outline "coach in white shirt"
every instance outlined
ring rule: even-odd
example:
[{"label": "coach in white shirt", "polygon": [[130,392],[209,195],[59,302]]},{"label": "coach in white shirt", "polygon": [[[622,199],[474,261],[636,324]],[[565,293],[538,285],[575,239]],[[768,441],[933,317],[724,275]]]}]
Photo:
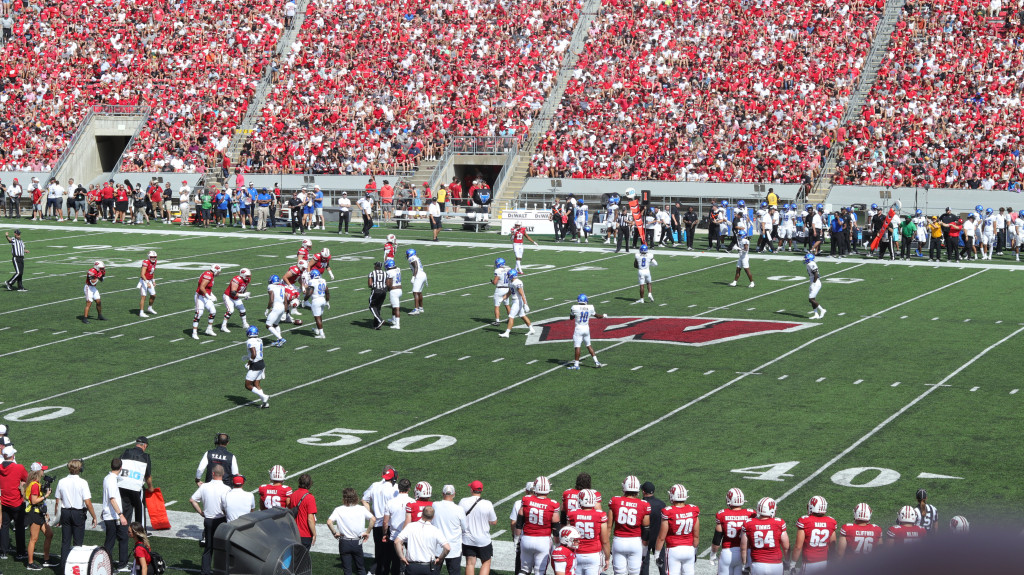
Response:
[{"label": "coach in white shirt", "polygon": [[255,500],[253,494],[244,489],[245,478],[241,475],[236,475],[232,477],[232,488],[225,496],[224,502],[226,521],[230,522],[255,510]]},{"label": "coach in white shirt", "polygon": [[388,575],[393,558],[393,554],[384,525],[384,517],[387,513],[389,504],[398,494],[396,470],[390,465],[385,465],[382,471],[382,478],[368,487],[362,495],[362,503],[364,508],[371,512],[374,518],[373,529],[373,535],[375,564],[374,575]]},{"label": "coach in white shirt", "polygon": [[345,575],[353,575],[353,564],[357,575],[365,575],[362,542],[370,537],[371,530],[367,525],[367,520],[372,525],[376,517],[365,507],[358,504],[357,493],[354,488],[349,487],[342,490],[343,504],[334,509],[327,521],[327,527],[339,542],[339,554],[341,558]]},{"label": "coach in white shirt", "polygon": [[104,547],[112,559],[115,537],[119,547],[118,561],[113,565],[114,569],[119,569],[127,565],[128,559],[134,547],[130,545],[130,540],[128,532],[128,521],[122,511],[121,497],[118,485],[118,480],[122,467],[122,462],[120,458],[114,458],[111,462],[111,471],[104,477],[102,485],[103,495],[101,517],[106,531]]},{"label": "coach in white shirt", "polygon": [[[434,517],[434,510],[432,506],[423,508],[421,519],[413,524],[405,526],[394,542],[396,553],[400,561],[406,565],[406,575],[435,575],[452,549],[440,529],[431,523]],[[402,544],[407,544],[408,552]]]},{"label": "coach in white shirt", "polygon": [[225,497],[231,489],[223,483],[224,468],[218,464],[212,467],[211,473],[213,479],[209,482],[202,484],[190,498],[190,502],[195,510],[204,518],[204,538],[205,542],[201,570],[202,575],[212,575],[211,569],[213,545],[213,536],[218,526],[225,522]]},{"label": "coach in white shirt", "polygon": [[179,201],[180,221],[182,226],[188,225],[190,214],[191,188],[186,181],[182,181],[182,185],[179,189]]},{"label": "coach in white shirt", "polygon": [[[62,535],[61,552],[61,565],[57,573],[64,573],[64,565],[73,545],[78,546],[82,545],[84,538],[86,509],[92,517],[92,527],[96,527],[98,523],[96,514],[91,501],[91,492],[88,484],[80,475],[83,469],[83,461],[75,458],[66,465],[70,475],[59,481],[55,492],[55,513],[58,517]],[[5,449],[5,456],[7,449],[14,449],[10,446]]]},{"label": "coach in white shirt", "polygon": [[470,497],[463,498],[459,503],[466,516],[466,527],[462,539],[462,553],[466,558],[466,575],[474,575],[475,563],[478,557],[481,562],[480,575],[488,575],[493,554],[493,550],[490,532],[490,527],[497,524],[497,519],[492,502],[482,498],[483,485],[481,481],[475,480],[468,485],[472,493]]},{"label": "coach in white shirt", "polygon": [[[414,500],[408,494],[411,487],[411,480],[404,478],[398,482],[398,488],[399,494],[389,502],[387,512],[384,519],[384,526],[388,533],[389,541],[394,541],[403,528],[406,516],[406,505]],[[396,558],[393,559],[397,561],[397,556],[392,555]]]},{"label": "coach in white shirt", "polygon": [[443,499],[433,503],[435,517],[432,523],[441,531],[449,545],[450,549],[445,561],[449,575],[461,575],[462,538],[467,527],[465,510],[454,502],[455,490],[454,485],[444,485],[442,489]]}]

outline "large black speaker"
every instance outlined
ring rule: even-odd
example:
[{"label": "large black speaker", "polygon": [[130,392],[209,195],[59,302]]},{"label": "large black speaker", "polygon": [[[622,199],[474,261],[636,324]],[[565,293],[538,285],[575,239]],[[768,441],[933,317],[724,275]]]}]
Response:
[{"label": "large black speaker", "polygon": [[301,543],[294,513],[282,508],[275,508],[251,513],[218,527],[214,535],[212,568],[214,573],[226,575],[310,575],[311,567],[309,553]]}]

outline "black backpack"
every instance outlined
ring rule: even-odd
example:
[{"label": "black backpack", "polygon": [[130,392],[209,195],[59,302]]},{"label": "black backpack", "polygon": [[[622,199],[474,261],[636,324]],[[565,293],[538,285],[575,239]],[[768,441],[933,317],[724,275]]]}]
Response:
[{"label": "black backpack", "polygon": [[157,575],[162,575],[166,572],[167,566],[163,557],[157,552],[151,549],[148,549],[151,560],[150,565],[151,572]]}]

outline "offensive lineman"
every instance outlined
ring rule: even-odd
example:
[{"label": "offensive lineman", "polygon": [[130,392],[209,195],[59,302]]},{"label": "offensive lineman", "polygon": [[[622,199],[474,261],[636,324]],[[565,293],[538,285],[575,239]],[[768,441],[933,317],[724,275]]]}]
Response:
[{"label": "offensive lineman", "polygon": [[247,390],[251,391],[262,400],[261,409],[269,408],[269,396],[263,392],[260,384],[261,380],[265,378],[265,366],[263,352],[263,342],[259,335],[257,326],[249,326],[247,329],[247,359],[246,364],[247,370],[244,385]]},{"label": "offensive lineman", "polygon": [[497,326],[501,324],[500,315],[500,307],[504,304],[506,315],[509,313],[509,284],[507,278],[508,273],[511,269],[507,266],[504,258],[496,258],[494,266],[494,275],[491,282],[495,287],[493,298],[495,319],[492,325]]},{"label": "offensive lineman", "polygon": [[393,259],[385,261],[386,286],[389,295],[390,303],[392,310],[392,317],[388,322],[392,329],[400,329],[400,300],[403,293],[402,287],[401,272]]},{"label": "offensive lineman", "polygon": [[103,281],[105,276],[105,264],[101,261],[95,261],[93,266],[88,272],[85,280],[84,291],[86,301],[84,313],[82,319],[83,323],[89,324],[88,316],[92,304],[95,300],[97,312],[97,320],[106,321],[102,314],[101,301],[101,297],[97,287],[98,283]]},{"label": "offensive lineman", "polygon": [[325,339],[322,316],[324,309],[330,309],[330,296],[329,289],[319,270],[314,269],[310,273],[310,282],[306,289],[306,296],[310,301],[313,316],[315,323],[313,330],[315,339]]},{"label": "offensive lineman", "polygon": [[203,272],[200,276],[194,296],[195,308],[195,313],[192,325],[192,339],[199,340],[198,331],[199,319],[204,310],[208,311],[208,324],[205,334],[212,336],[216,335],[213,328],[214,319],[216,315],[215,299],[212,293],[214,282],[214,278],[221,272],[222,268],[219,264],[213,264],[209,270]]},{"label": "offensive lineman", "polygon": [[[309,262],[305,260],[299,260],[296,265],[290,266],[281,280],[287,286],[297,291],[305,291],[309,281]],[[289,319],[293,316],[300,316],[301,314],[296,310],[290,309],[286,311],[286,319]],[[295,286],[298,282],[298,287]]]},{"label": "offensive lineman", "polygon": [[699,545],[700,511],[697,506],[686,503],[688,492],[682,484],[675,484],[668,490],[671,505],[662,509],[662,518],[660,531],[655,547],[655,555],[660,562],[662,548],[667,545],[666,571],[668,575],[693,575],[696,555],[695,550]]},{"label": "offensive lineman", "polygon": [[548,477],[540,476],[534,482],[534,495],[524,496],[516,519],[515,528],[521,530],[520,545],[521,564],[519,574],[545,575],[551,553],[551,537],[559,534],[560,516],[560,504],[547,496],[551,489]]},{"label": "offensive lineman", "polygon": [[927,530],[923,527],[916,524],[919,518],[919,511],[915,508],[911,506],[905,506],[900,509],[897,518],[897,525],[890,527],[887,531],[887,538],[889,545],[899,545],[920,542],[927,534]]},{"label": "offensive lineman", "polygon": [[414,308],[408,315],[416,315],[424,313],[423,304],[423,288],[427,283],[427,275],[423,269],[423,265],[417,254],[416,249],[410,249],[406,251],[406,257],[411,269],[412,281],[412,288],[414,303]]},{"label": "offensive lineman", "polygon": [[522,317],[529,330],[527,335],[531,335],[535,333],[531,322],[527,316],[530,308],[527,303],[522,280],[517,277],[519,272],[516,270],[510,270],[507,275],[507,280],[509,284],[509,294],[510,310],[508,314],[507,327],[506,331],[500,334],[499,337],[509,338],[516,317]]},{"label": "offensive lineman", "polygon": [[579,575],[600,575],[604,568],[611,563],[611,551],[609,537],[609,529],[607,513],[594,508],[598,505],[599,495],[595,490],[587,488],[579,491],[577,502],[579,508],[567,512],[567,524],[576,528],[580,534],[580,541],[577,551],[577,556]]},{"label": "offensive lineman", "polygon": [[775,517],[776,509],[776,501],[768,496],[760,500],[757,506],[757,516],[745,522],[741,533],[740,558],[746,557],[749,549],[751,556],[751,575],[780,575],[789,570],[789,562],[788,558],[790,545],[785,522]]},{"label": "offensive lineman", "polygon": [[309,259],[309,251],[312,246],[312,241],[309,239],[303,239],[300,247],[297,253],[297,262],[301,262],[305,261],[308,267]]},{"label": "offensive lineman", "polygon": [[646,294],[652,303],[654,301],[650,268],[650,267],[659,265],[653,256],[649,254],[649,249],[647,244],[641,244],[639,251],[635,256],[634,266],[638,271],[638,280],[640,292],[640,298],[636,303],[644,303],[645,288],[646,286]]},{"label": "offensive lineman", "polygon": [[249,325],[246,316],[246,310],[242,300],[248,299],[251,295],[247,289],[251,280],[251,271],[247,268],[242,268],[237,275],[233,277],[223,294],[223,300],[226,310],[222,320],[221,331],[225,333],[230,333],[228,326],[228,321],[235,309],[237,309],[241,320],[243,329],[249,330]]},{"label": "offensive lineman", "polygon": [[385,265],[388,260],[394,260],[397,247],[397,237],[393,234],[388,234],[384,248],[384,259]]},{"label": "offensive lineman", "polygon": [[749,266],[749,252],[750,244],[749,239],[745,233],[741,231],[737,231],[737,236],[739,249],[739,253],[734,280],[728,286],[735,287],[740,277],[741,270],[745,272],[750,282],[747,288],[753,288],[755,285]]},{"label": "offensive lineman", "polygon": [[325,247],[319,254],[315,255],[309,266],[310,273],[315,270],[320,272],[321,275],[327,273],[333,281],[334,275],[331,266],[331,253],[329,249]]},{"label": "offensive lineman", "polygon": [[819,270],[813,253],[806,253],[803,259],[805,263],[810,282],[809,291],[809,301],[812,307],[812,314],[811,319],[822,319],[827,311],[817,302],[816,297],[822,287]]},{"label": "offensive lineman", "polygon": [[518,273],[522,273],[523,242],[524,239],[531,241],[532,244],[536,246],[537,244],[528,234],[525,228],[517,221],[511,230],[510,235],[513,245],[514,253],[516,261],[515,269]]},{"label": "offensive lineman", "polygon": [[145,304],[147,293],[149,297],[148,310],[150,314],[156,315],[156,311],[152,308],[156,296],[154,275],[157,262],[157,253],[149,250],[147,259],[143,260],[140,271],[140,278],[137,286],[140,291],[140,297],[139,316],[143,318],[148,317]]},{"label": "offensive lineman", "polygon": [[797,532],[796,541],[792,551],[792,564],[796,564],[803,557],[803,569],[802,573],[807,574],[824,572],[827,568],[829,547],[836,543],[836,531],[837,523],[835,519],[825,515],[827,511],[827,502],[824,497],[815,495],[808,501],[808,514],[800,518],[797,522]]},{"label": "offensive lineman", "polygon": [[566,369],[579,370],[579,362],[581,351],[581,346],[585,345],[594,361],[596,369],[604,366],[600,363],[596,353],[591,344],[591,339],[589,321],[590,317],[605,318],[606,314],[596,314],[594,306],[590,304],[586,295],[581,293],[577,299],[577,303],[570,308],[570,319],[574,319],[575,325],[573,338],[574,344],[574,363]]},{"label": "offensive lineman", "polygon": [[[742,529],[747,520],[756,517],[754,511],[748,508],[743,508],[745,497],[742,491],[738,488],[731,488],[727,493],[727,507],[716,514],[715,519],[716,524],[712,541],[711,554],[711,559],[713,566],[717,560],[717,575],[740,575],[743,567],[745,558],[740,555]],[[717,554],[721,548],[721,555]]]},{"label": "offensive lineman", "polygon": [[639,575],[644,554],[648,553],[647,546],[649,536],[651,507],[648,501],[640,498],[640,482],[636,476],[627,476],[622,485],[623,495],[613,497],[609,503],[609,515],[611,530],[615,538],[612,544],[612,563],[614,575]]},{"label": "offensive lineman", "polygon": [[850,524],[845,524],[839,529],[840,537],[837,543],[837,552],[840,559],[845,555],[847,547],[851,547],[853,554],[870,554],[876,546],[880,545],[882,540],[882,529],[877,525],[870,523],[872,511],[868,503],[858,503],[853,512],[854,522]]}]

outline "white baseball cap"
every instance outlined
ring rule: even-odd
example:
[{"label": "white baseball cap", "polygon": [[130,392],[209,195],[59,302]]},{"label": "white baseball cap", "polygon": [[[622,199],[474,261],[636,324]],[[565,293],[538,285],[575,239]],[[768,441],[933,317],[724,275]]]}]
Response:
[{"label": "white baseball cap", "polygon": [[32,472],[39,471],[44,471],[49,469],[48,466],[43,465],[39,462],[35,462],[31,465],[30,469]]},{"label": "white baseball cap", "polygon": [[18,451],[11,445],[7,445],[9,446],[4,447],[1,454],[5,457],[13,457]]},{"label": "white baseball cap", "polygon": [[442,491],[443,495],[454,495],[455,493],[455,489],[454,485],[448,484],[444,485]]},{"label": "white baseball cap", "polygon": [[2,424],[0,424],[0,435],[5,435],[8,431],[8,429],[6,425]]}]

